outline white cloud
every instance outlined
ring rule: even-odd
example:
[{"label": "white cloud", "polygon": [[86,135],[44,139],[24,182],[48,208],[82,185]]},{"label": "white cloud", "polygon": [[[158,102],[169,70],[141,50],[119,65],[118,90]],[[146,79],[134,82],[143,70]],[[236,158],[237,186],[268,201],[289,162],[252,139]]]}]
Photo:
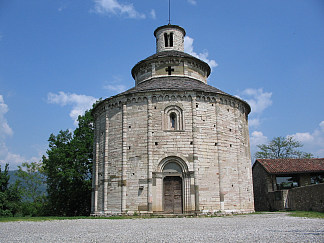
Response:
[{"label": "white cloud", "polygon": [[[303,146],[304,147],[300,148],[301,151],[311,153],[316,157],[324,158],[324,121],[321,121],[318,127],[311,132],[298,132],[294,134],[288,135],[287,136],[291,136],[302,144]],[[257,145],[263,144],[267,144],[270,140],[260,131],[253,131],[250,137],[251,153],[252,157],[258,149]]]},{"label": "white cloud", "polygon": [[10,136],[14,133],[13,132],[8,123],[5,117],[5,115],[9,110],[8,105],[4,103],[4,99],[2,95],[0,95],[0,139],[4,139],[5,136]]},{"label": "white cloud", "polygon": [[27,158],[21,155],[13,153],[10,151],[4,141],[0,141],[0,163],[2,168],[4,168],[5,164],[9,163],[9,170],[16,170],[20,164],[21,165],[24,162],[37,162],[42,160],[42,156],[46,153],[46,148],[45,146],[41,148],[36,148],[35,146],[31,146],[32,151],[36,151],[37,155],[30,158]]},{"label": "white cloud", "polygon": [[187,0],[188,2],[189,3],[193,5],[196,5],[197,4],[196,0]]},{"label": "white cloud", "polygon": [[156,19],[156,13],[154,9],[152,9],[150,13],[150,14],[152,18],[152,19]]},{"label": "white cloud", "polygon": [[252,118],[254,119],[249,119],[249,126],[252,127],[258,127],[261,123],[259,118]]},{"label": "white cloud", "polygon": [[10,169],[9,167],[10,170],[18,168],[17,167],[18,164],[19,166],[22,162],[26,161],[25,158],[17,154],[10,152],[6,144],[6,138],[13,135],[13,131],[9,125],[5,117],[5,115],[9,110],[8,106],[9,105],[5,104],[4,99],[2,95],[0,95],[0,163],[3,167],[7,163],[9,163]]},{"label": "white cloud", "polygon": [[318,128],[311,132],[298,132],[289,136],[293,137],[304,145],[302,149],[300,150],[307,152],[313,153],[315,157],[324,157],[324,121],[320,121]]},{"label": "white cloud", "polygon": [[103,14],[108,13],[106,14],[117,15],[121,15],[119,16],[125,15],[129,18],[133,18],[135,19],[137,18],[142,19],[146,17],[145,14],[140,13],[136,11],[133,5],[134,4],[124,4],[120,3],[116,0],[93,0],[95,3],[94,10],[96,13]]},{"label": "white cloud", "polygon": [[120,76],[113,76],[113,81],[108,82],[107,80],[102,88],[105,89],[109,91],[110,93],[110,95],[115,95],[123,92],[127,90],[129,88],[126,85],[122,84],[123,80]]},{"label": "white cloud", "polygon": [[253,131],[250,137],[250,141],[251,157],[253,163],[255,159],[254,157],[254,155],[258,150],[257,145],[263,144],[267,144],[268,142],[268,138],[260,131]]},{"label": "white cloud", "polygon": [[322,121],[319,125],[321,129],[321,131],[323,131],[324,133],[324,121]]},{"label": "white cloud", "polygon": [[68,7],[64,6],[62,6],[58,8],[58,11],[61,12]]},{"label": "white cloud", "polygon": [[266,136],[265,137],[261,131],[256,131],[252,132],[252,133],[250,137],[250,142],[251,146],[255,146],[256,148],[256,145],[262,144],[266,144],[268,142],[268,138]]},{"label": "white cloud", "polygon": [[108,85],[104,85],[104,89],[108,90],[114,93],[115,94],[117,94],[125,91],[127,88],[126,86],[121,84],[117,85],[111,84],[106,84]]},{"label": "white cloud", "polygon": [[184,51],[195,57],[200,59],[208,63],[211,68],[217,67],[218,65],[215,60],[212,60],[208,59],[208,51],[205,50],[204,52],[197,54],[194,50],[193,44],[194,40],[194,39],[188,36],[185,36],[184,41]]},{"label": "white cloud", "polygon": [[57,94],[51,93],[49,93],[47,99],[49,103],[56,104],[63,106],[69,105],[72,106],[72,111],[71,109],[69,116],[73,119],[75,127],[76,126],[78,125],[77,120],[77,119],[79,115],[83,115],[85,111],[91,109],[93,104],[95,103],[97,99],[91,96],[82,95],[67,93],[61,91]]},{"label": "white cloud", "polygon": [[23,156],[16,154],[10,152],[4,141],[1,141],[0,144],[0,162],[1,166],[5,166],[6,162],[7,163],[9,164],[9,168],[10,170],[14,170],[17,169],[17,166],[22,164],[23,162],[27,162],[27,161]]},{"label": "white cloud", "polygon": [[262,88],[256,89],[248,88],[241,92],[241,96],[236,95],[238,96],[236,97],[243,99],[247,101],[251,107],[251,112],[249,122],[249,126],[252,127],[256,127],[260,126],[261,122],[261,118],[263,111],[267,108],[272,105],[272,93],[270,92],[264,92]]},{"label": "white cloud", "polygon": [[253,113],[261,113],[268,107],[272,105],[272,101],[271,99],[272,93],[270,92],[263,92],[263,90],[262,88],[258,89],[251,89],[251,88],[243,91],[243,95],[244,95],[251,98],[246,99],[246,100],[250,105]]},{"label": "white cloud", "polygon": [[[251,108],[251,113],[249,117],[249,126],[250,128],[254,127],[255,128],[261,125],[262,118],[262,114],[265,109],[272,105],[272,99],[271,101],[272,93],[270,92],[264,92],[262,88],[256,89],[249,88],[241,92],[240,96],[236,95],[238,98],[246,100],[250,104]],[[264,144],[268,143],[268,138],[260,131],[253,131],[250,137],[251,155],[253,160],[254,153],[258,151],[257,145]]]},{"label": "white cloud", "polygon": [[306,132],[307,133],[295,133],[293,136],[295,139],[303,143],[308,142],[313,142],[314,140],[314,135],[313,137],[310,133]]}]

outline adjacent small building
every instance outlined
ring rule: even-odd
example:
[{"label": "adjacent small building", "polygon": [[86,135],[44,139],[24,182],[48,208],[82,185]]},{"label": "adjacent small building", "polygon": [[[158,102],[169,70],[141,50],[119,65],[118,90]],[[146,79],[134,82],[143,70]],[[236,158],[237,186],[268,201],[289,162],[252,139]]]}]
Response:
[{"label": "adjacent small building", "polygon": [[324,158],[318,158],[316,159],[257,159],[252,167],[255,209],[257,211],[282,210],[286,209],[299,210],[305,210],[324,211]]}]

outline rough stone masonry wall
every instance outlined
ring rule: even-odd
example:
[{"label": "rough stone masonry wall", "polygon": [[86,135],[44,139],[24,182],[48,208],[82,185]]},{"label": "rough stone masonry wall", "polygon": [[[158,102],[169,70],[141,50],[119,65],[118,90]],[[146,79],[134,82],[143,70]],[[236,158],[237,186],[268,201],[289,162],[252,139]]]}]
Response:
[{"label": "rough stone masonry wall", "polygon": [[282,210],[289,209],[294,210],[315,211],[324,212],[324,184],[310,185],[298,187],[287,190],[282,190],[274,191],[272,186],[273,180],[270,175],[266,172],[261,164],[257,162],[253,168],[253,183],[254,191],[255,211],[263,211]]},{"label": "rough stone masonry wall", "polygon": [[321,183],[321,184],[299,187],[291,189],[288,192],[288,207],[292,210],[309,211],[313,211],[324,212],[324,183]]},{"label": "rough stone masonry wall", "polygon": [[[153,144],[153,168],[157,169],[158,163],[162,159],[169,156],[177,156],[185,159],[188,165],[189,171],[195,171],[197,174],[197,182],[199,193],[199,210],[211,212],[221,210],[220,202],[220,184],[226,194],[226,198],[224,201],[224,210],[240,211],[241,210],[254,210],[253,199],[252,178],[250,162],[248,128],[245,114],[243,110],[239,110],[234,104],[217,103],[215,98],[198,96],[194,101],[195,92],[189,96],[183,95],[176,95],[171,94],[162,94],[153,104],[153,130],[154,134],[153,139],[158,145]],[[163,131],[161,120],[162,120],[161,114],[166,107],[172,105],[179,106],[183,111],[183,115],[184,127],[183,131]],[[219,158],[222,158],[222,165],[219,164]],[[193,145],[197,147],[194,155],[194,150]],[[194,135],[196,141],[192,144]],[[218,180],[221,175],[222,183]],[[193,164],[196,163],[196,172]],[[219,173],[220,167],[223,173]],[[195,128],[192,123],[194,119]]]},{"label": "rough stone masonry wall", "polygon": [[123,121],[122,106],[117,104],[109,106],[103,103],[100,107],[101,111],[95,117],[95,135],[94,139],[95,141],[94,156],[95,158],[93,172],[93,183],[92,206],[92,213],[98,214],[105,213],[119,213],[121,210],[121,186],[123,183],[122,172],[121,167],[122,169],[123,135],[122,127]]},{"label": "rough stone masonry wall", "polygon": [[126,178],[127,182],[127,197],[126,210],[131,212],[144,211],[148,210],[147,202],[148,180],[147,146],[147,129],[148,123],[147,116],[148,118],[147,109],[147,99],[142,97],[137,97],[127,102],[127,117],[126,122],[127,126],[127,137],[126,141],[127,145],[127,156],[126,160],[127,168]]},{"label": "rough stone masonry wall", "polygon": [[217,131],[220,130],[219,123],[216,122],[215,104],[211,102],[207,102],[201,97],[197,97],[193,106],[196,113],[194,117],[196,126],[195,130],[197,139],[196,140],[197,147],[196,162],[198,167],[196,171],[197,173],[199,196],[199,206],[201,211],[208,212],[217,211],[221,209],[219,191],[220,193],[219,174],[218,156],[219,150],[219,142],[217,136]]},{"label": "rough stone masonry wall", "polygon": [[[153,135],[152,142],[152,160],[153,164],[152,168],[155,172],[159,170],[159,163],[163,159],[170,156],[176,156],[184,158],[187,163],[189,171],[193,170],[193,163],[192,144],[189,144],[192,140],[191,98],[191,96],[182,94],[178,96],[175,94],[166,93],[162,93],[156,97],[152,103],[152,131]],[[165,109],[171,106],[176,106],[181,108],[183,112],[183,129],[174,131],[166,128],[166,120],[163,114]]]},{"label": "rough stone masonry wall", "polygon": [[287,198],[289,190],[280,190],[276,191],[271,191],[266,194],[267,202],[268,207],[264,207],[267,205],[263,205],[263,210],[257,210],[260,211],[270,211],[285,210],[289,208]]},{"label": "rough stone masonry wall", "polygon": [[273,204],[272,202],[274,199],[274,197],[267,193],[273,191],[272,188],[271,178],[269,174],[265,171],[263,167],[260,163],[256,162],[256,163],[253,168],[253,182],[254,198],[255,210],[258,211],[267,211],[271,209]]},{"label": "rough stone masonry wall", "polygon": [[[184,36],[182,31],[181,30],[170,27],[171,28],[164,27],[164,28],[159,30],[156,34],[156,40],[157,42],[156,47],[156,51],[158,52],[170,50],[184,51]],[[173,47],[165,47],[164,37],[164,33],[168,33],[167,34],[173,33],[174,38],[173,41]]]},{"label": "rough stone masonry wall", "polygon": [[[204,133],[210,145],[208,149],[209,161],[209,165],[217,163],[218,169],[214,171],[218,176],[219,190],[220,192],[219,197],[222,210],[237,211],[254,211],[253,199],[252,178],[250,161],[249,142],[247,118],[244,110],[239,107],[237,103],[230,99],[219,98],[217,103],[213,103],[203,102],[206,111],[202,110],[202,117],[205,114],[209,115],[205,122],[209,120],[210,124],[204,129],[214,128],[214,131]],[[209,182],[205,179],[206,187]],[[202,96],[200,100],[205,100]],[[203,174],[200,175],[203,179]],[[210,136],[214,134],[217,136]]]},{"label": "rough stone masonry wall", "polygon": [[[151,148],[151,153],[152,171],[157,172],[161,171],[161,163],[163,159],[173,156],[183,159],[187,166],[189,171],[193,171],[193,156],[192,133],[192,127],[191,94],[179,92],[160,92],[160,93],[152,97],[151,113],[152,115],[152,126],[151,131],[152,135]],[[182,120],[182,129],[178,130],[171,130],[168,126],[168,120],[170,119],[164,112],[171,107],[177,107],[182,110],[182,116],[178,117]],[[153,204],[153,210],[161,211],[163,202],[162,189],[163,189],[161,185],[155,184],[153,190],[156,201]],[[194,208],[187,208],[187,210],[194,210]],[[191,196],[188,194],[187,199]]]},{"label": "rough stone masonry wall", "polygon": [[[159,172],[159,163],[166,157],[175,156],[184,160],[188,167],[188,171],[195,171],[197,180],[196,185],[199,206],[198,210],[205,212],[213,212],[221,210],[248,212],[254,211],[252,189],[247,118],[244,106],[233,99],[226,100],[220,96],[197,96],[195,92],[175,92],[167,91],[154,94],[150,93],[121,98],[119,103],[116,98],[116,104],[112,105],[115,99],[104,101],[102,106],[106,108],[97,113],[95,124],[95,157],[94,180],[93,213],[113,213],[143,211],[152,211],[152,172]],[[164,111],[168,106],[177,106],[182,110],[183,120],[183,130],[177,131],[165,130]],[[191,203],[194,207],[195,187],[191,184]]]}]

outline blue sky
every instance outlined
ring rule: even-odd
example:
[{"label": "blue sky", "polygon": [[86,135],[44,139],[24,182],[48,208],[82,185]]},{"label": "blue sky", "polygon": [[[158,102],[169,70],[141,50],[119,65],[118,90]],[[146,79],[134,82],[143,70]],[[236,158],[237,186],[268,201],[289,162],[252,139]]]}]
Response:
[{"label": "blue sky", "polygon": [[[111,96],[134,86],[130,71],[137,62],[155,53],[155,40],[153,33],[157,27],[168,23],[168,0],[79,0],[31,0],[27,1],[11,0],[0,0],[0,161],[2,166],[8,161],[11,170],[24,161],[39,161],[46,152],[48,144],[47,139],[51,133],[57,134],[59,130],[74,129],[76,116],[83,113],[97,99]],[[208,83],[230,94],[238,96],[248,101],[252,107],[252,112],[249,117],[251,150],[254,154],[256,144],[265,143],[274,137],[292,135],[304,144],[303,150],[312,153],[317,157],[324,157],[324,0],[172,0],[171,22],[186,29],[185,47],[186,51],[207,61],[213,68]]]}]

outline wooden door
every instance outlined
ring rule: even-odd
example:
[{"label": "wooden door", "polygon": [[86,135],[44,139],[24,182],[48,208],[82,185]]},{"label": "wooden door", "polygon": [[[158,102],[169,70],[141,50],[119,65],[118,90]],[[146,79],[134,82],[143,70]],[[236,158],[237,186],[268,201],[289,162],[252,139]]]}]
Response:
[{"label": "wooden door", "polygon": [[164,190],[164,213],[173,214],[181,214],[182,212],[182,181],[181,177],[173,176],[169,176],[171,177],[165,177],[163,182]]}]

